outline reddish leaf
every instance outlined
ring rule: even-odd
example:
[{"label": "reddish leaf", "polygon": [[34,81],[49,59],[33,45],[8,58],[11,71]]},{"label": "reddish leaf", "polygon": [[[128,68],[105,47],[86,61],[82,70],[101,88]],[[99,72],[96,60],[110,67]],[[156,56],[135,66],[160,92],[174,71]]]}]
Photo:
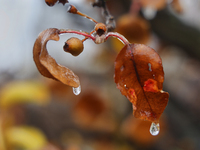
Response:
[{"label": "reddish leaf", "polygon": [[39,34],[39,35],[35,42],[33,49],[33,57],[36,65],[39,71],[43,76],[57,80],[58,80],[67,85],[75,87],[79,87],[80,84],[78,76],[74,74],[71,70],[57,63],[54,58],[51,57],[48,53],[46,47],[46,45],[49,40],[53,40],[58,41],[59,39],[59,30],[55,28],[51,28],[46,30],[45,30]]},{"label": "reddish leaf", "polygon": [[125,46],[120,52],[117,57],[115,63],[115,81],[119,90],[120,88],[121,93],[127,97],[133,106],[133,115],[137,118],[154,122],[158,121],[166,106],[168,101],[169,94],[162,91],[164,78],[164,74],[161,59],[157,53],[151,48],[142,44],[131,44]]}]

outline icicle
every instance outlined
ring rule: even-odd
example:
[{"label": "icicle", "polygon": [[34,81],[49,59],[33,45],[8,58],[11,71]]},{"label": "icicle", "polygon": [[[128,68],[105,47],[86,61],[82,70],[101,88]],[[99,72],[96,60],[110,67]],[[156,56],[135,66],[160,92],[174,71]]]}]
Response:
[{"label": "icicle", "polygon": [[76,88],[74,87],[72,87],[73,91],[73,92],[75,95],[79,95],[81,92],[81,86],[80,86]]},{"label": "icicle", "polygon": [[155,123],[153,121],[150,128],[150,133],[154,136],[158,135],[160,130],[160,126],[159,123]]}]

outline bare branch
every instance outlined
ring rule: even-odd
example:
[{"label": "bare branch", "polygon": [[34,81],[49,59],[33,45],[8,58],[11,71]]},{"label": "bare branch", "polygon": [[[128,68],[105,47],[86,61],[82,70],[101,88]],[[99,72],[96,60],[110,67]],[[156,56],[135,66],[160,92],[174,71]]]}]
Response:
[{"label": "bare branch", "polygon": [[106,4],[104,0],[95,0],[97,1],[93,3],[93,7],[98,7],[102,8],[102,13],[106,20],[106,24],[107,26],[108,32],[113,31],[115,29],[116,25],[114,18],[109,12],[107,8]]}]

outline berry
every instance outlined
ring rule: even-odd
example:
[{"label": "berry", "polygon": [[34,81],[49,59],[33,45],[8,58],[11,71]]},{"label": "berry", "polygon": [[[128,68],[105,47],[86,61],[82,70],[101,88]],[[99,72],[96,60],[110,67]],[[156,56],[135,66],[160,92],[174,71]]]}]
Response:
[{"label": "berry", "polygon": [[79,39],[75,37],[73,37],[71,38],[66,41],[64,46],[63,47],[64,51],[67,52],[71,53],[73,56],[77,56],[82,52],[84,47],[83,42]]},{"label": "berry", "polygon": [[99,36],[103,35],[107,30],[107,28],[105,24],[103,23],[98,23],[96,24],[94,29]]}]

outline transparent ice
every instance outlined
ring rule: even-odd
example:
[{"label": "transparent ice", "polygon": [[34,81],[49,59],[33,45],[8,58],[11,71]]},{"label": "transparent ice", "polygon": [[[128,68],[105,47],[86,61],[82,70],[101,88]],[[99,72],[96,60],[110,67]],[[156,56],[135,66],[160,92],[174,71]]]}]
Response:
[{"label": "transparent ice", "polygon": [[76,88],[74,87],[72,87],[73,91],[73,92],[75,95],[79,95],[81,92],[81,86],[80,86]]},{"label": "transparent ice", "polygon": [[150,133],[154,136],[158,135],[160,130],[160,126],[159,123],[155,123],[153,121],[150,128]]}]

